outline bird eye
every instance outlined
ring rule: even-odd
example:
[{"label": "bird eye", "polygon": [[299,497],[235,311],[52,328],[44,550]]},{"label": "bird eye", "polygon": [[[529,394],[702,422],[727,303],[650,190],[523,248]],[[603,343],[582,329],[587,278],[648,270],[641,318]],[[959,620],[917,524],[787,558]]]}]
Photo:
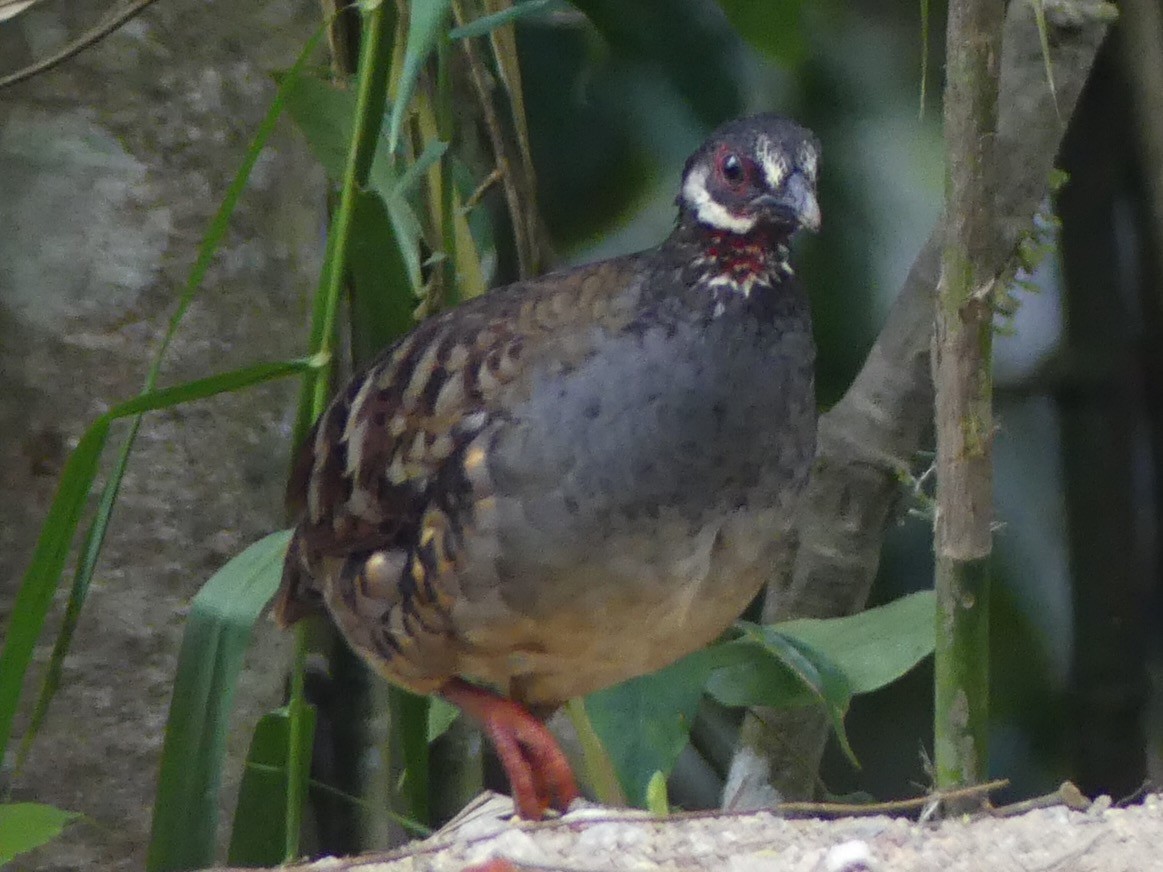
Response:
[{"label": "bird eye", "polygon": [[741,160],[735,153],[729,153],[722,158],[720,165],[721,172],[724,178],[732,185],[738,185],[745,179],[745,171]]}]

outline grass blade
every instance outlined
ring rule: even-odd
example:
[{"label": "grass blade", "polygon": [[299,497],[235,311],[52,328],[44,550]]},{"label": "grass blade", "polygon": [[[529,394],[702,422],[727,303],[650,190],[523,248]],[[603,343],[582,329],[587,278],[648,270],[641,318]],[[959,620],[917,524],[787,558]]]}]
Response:
[{"label": "grass blade", "polygon": [[472,38],[484,35],[502,26],[515,21],[523,16],[543,10],[550,4],[551,0],[526,0],[527,2],[519,3],[494,13],[484,15],[459,27],[452,28],[448,34],[449,39],[454,40]]},{"label": "grass blade", "polygon": [[447,20],[451,0],[411,0],[403,69],[396,85],[395,100],[390,116],[388,138],[389,153],[395,154],[408,105],[423,65],[439,41],[445,38]]},{"label": "grass blade", "polygon": [[131,448],[141,421],[140,415],[134,419],[100,497],[95,515],[86,532],[77,566],[75,570],[65,611],[28,726],[24,733],[14,767],[14,781],[25,763],[54,696],[60,685],[62,670],[89,589],[128,462]]},{"label": "grass blade", "polygon": [[234,691],[254,624],[265,611],[279,584],[282,560],[291,534],[286,530],[269,535],[250,546],[220,569],[194,598],[183,637],[164,744],[147,863],[150,872],[199,868],[212,865],[218,817],[218,792]]},{"label": "grass blade", "polygon": [[55,496],[35,546],[32,559],[13,604],[0,659],[0,762],[4,759],[25,676],[36,644],[44,624],[97,470],[100,457],[108,436],[110,421],[101,417],[85,433],[66,464]]},{"label": "grass blade", "polygon": [[321,355],[282,362],[262,363],[149,392],[114,406],[106,415],[110,420],[174,406],[223,393],[235,392],[241,389],[292,375],[319,370],[327,364],[327,358]]}]

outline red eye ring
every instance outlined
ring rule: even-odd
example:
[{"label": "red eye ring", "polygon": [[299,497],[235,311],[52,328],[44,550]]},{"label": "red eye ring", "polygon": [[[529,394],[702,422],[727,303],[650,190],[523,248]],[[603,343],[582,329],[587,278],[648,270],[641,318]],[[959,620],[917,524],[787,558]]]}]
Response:
[{"label": "red eye ring", "polygon": [[720,175],[733,187],[739,187],[745,180],[747,175],[745,166],[739,156],[733,152],[728,152],[720,159],[719,166]]}]

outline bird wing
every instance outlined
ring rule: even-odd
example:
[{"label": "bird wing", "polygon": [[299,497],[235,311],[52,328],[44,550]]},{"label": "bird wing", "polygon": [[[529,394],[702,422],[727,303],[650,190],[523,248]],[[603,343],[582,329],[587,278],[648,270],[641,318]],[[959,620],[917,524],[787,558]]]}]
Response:
[{"label": "bird wing", "polygon": [[284,566],[283,582],[274,607],[276,619],[285,625],[320,607],[320,567],[325,559],[395,552],[391,565],[400,569],[400,584],[412,589],[425,568],[415,563],[424,556],[433,561],[452,550],[435,539],[454,522],[459,499],[469,484],[465,450],[480,433],[505,413],[506,398],[520,392],[534,370],[543,364],[566,368],[588,355],[593,338],[579,325],[625,325],[631,316],[624,291],[635,270],[622,259],[580,267],[499,289],[428,320],[386,350],[347,385],[322,414],[301,449],[287,488],[288,505],[300,516]]}]

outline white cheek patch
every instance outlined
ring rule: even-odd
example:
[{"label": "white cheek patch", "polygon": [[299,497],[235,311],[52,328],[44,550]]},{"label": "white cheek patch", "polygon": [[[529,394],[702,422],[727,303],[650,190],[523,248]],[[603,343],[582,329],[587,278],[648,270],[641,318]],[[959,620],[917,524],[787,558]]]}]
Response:
[{"label": "white cheek patch", "polygon": [[805,145],[797,156],[797,161],[801,170],[810,180],[815,181],[817,176],[818,160],[815,150]]},{"label": "white cheek patch", "polygon": [[704,166],[692,170],[683,185],[682,196],[686,204],[693,209],[698,220],[702,223],[721,230],[742,234],[747,233],[754,229],[756,222],[755,217],[737,216],[712,198],[707,188],[708,168]]},{"label": "white cheek patch", "polygon": [[782,184],[788,172],[789,167],[786,158],[778,152],[767,138],[761,138],[757,145],[757,154],[759,158],[764,172],[767,190],[773,192],[778,190]]}]

